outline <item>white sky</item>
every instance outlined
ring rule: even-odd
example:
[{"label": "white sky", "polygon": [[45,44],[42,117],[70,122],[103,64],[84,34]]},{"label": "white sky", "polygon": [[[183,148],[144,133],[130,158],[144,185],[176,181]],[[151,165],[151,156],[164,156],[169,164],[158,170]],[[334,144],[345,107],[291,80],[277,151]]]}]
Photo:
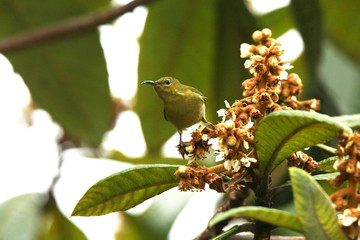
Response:
[{"label": "white sky", "polygon": [[[57,171],[57,151],[55,141],[61,132],[60,127],[53,123],[49,115],[44,110],[35,110],[33,126],[27,127],[23,120],[24,108],[30,99],[28,91],[20,76],[14,73],[11,65],[4,56],[0,54],[0,108],[2,112],[0,120],[0,130],[1,134],[0,143],[2,147],[2,157],[0,164],[0,203],[23,193],[46,191],[53,177]],[[137,40],[142,31],[147,12],[145,8],[139,7],[132,13],[125,14],[113,24],[100,27],[101,39],[105,53],[109,75],[109,82],[113,95],[123,98],[130,107],[132,103],[132,99],[137,89],[137,61],[139,50]],[[88,188],[102,178],[129,167],[130,165],[104,159],[102,160],[83,157],[79,151],[72,150],[66,152],[64,156],[65,160],[61,172],[61,177],[55,189],[55,193],[60,207],[66,216],[70,215],[77,202]],[[130,156],[138,157],[143,155],[146,149],[137,115],[131,111],[127,111],[120,115],[117,125],[112,132],[108,134],[103,146],[107,149],[117,149]],[[185,214],[192,213],[195,205],[202,219],[196,219],[196,223],[188,224],[189,239],[203,230],[212,213],[211,209],[219,195],[210,190],[206,192],[191,194],[195,196],[181,214],[170,234],[170,239],[177,239],[180,230],[183,235],[184,223],[183,218],[192,219]],[[82,218],[83,217],[70,218],[79,225],[91,240],[102,240],[113,239],[114,231],[118,225],[116,213],[100,217]],[[303,49],[303,42],[297,31],[291,30],[280,38],[286,50],[286,58],[290,60],[296,59]],[[164,147],[164,154],[168,156],[178,156],[173,145],[177,144],[178,136],[174,135]],[[125,141],[123,137],[127,129],[131,129],[133,139]],[[213,199],[209,206],[204,204],[203,198]],[[279,1],[280,5],[289,4],[287,0]],[[136,149],[132,148],[131,143],[137,141]],[[145,208],[148,202],[136,209]],[[257,13],[263,13],[264,9],[258,9]],[[252,5],[256,8],[258,0]],[[117,4],[129,1],[117,1]],[[119,79],[127,79],[125,83]],[[293,44],[291,49],[288,43]]]}]

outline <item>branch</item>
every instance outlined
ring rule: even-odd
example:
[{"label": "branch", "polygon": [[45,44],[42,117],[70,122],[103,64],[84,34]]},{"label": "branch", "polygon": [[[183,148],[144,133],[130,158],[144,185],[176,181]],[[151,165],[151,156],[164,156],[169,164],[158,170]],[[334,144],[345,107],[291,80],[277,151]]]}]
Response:
[{"label": "branch", "polygon": [[67,36],[94,29],[98,26],[104,24],[108,23],[114,20],[120,16],[126,13],[131,11],[138,6],[152,1],[150,0],[133,0],[127,4],[114,8],[109,8],[105,10],[100,11],[96,13],[88,14],[82,16],[69,19],[64,21],[57,24],[54,24],[30,31],[11,36],[0,41],[0,53],[6,53],[17,50],[23,49],[46,42],[63,38]]}]

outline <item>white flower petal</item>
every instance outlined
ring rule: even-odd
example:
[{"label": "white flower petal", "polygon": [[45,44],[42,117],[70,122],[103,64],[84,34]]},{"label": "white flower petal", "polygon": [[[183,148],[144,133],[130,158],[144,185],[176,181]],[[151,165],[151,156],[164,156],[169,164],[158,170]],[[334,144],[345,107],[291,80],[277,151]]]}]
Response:
[{"label": "white flower petal", "polygon": [[256,163],[257,161],[257,159],[249,157],[250,158],[246,158],[251,162]]},{"label": "white flower petal", "polygon": [[245,140],[243,140],[243,146],[247,151],[249,148],[249,143]]},{"label": "white flower petal", "polygon": [[205,141],[207,141],[209,139],[207,134],[203,134],[202,136],[202,140]]},{"label": "white flower petal", "polygon": [[216,156],[215,160],[216,162],[223,161],[225,156],[223,155],[225,154],[221,153],[217,155]]},{"label": "white flower petal", "polygon": [[242,165],[246,167],[250,167],[251,164],[249,160],[247,159],[249,158],[243,158],[239,161],[241,161]]},{"label": "white flower petal", "polygon": [[354,223],[354,222],[358,220],[357,219],[356,217],[346,216],[341,220],[343,221],[341,221],[343,226],[348,227]]},{"label": "white flower petal", "polygon": [[226,99],[224,102],[226,107],[228,108],[232,108],[231,107],[228,101]]},{"label": "white flower petal", "polygon": [[232,166],[232,160],[228,160],[224,162],[224,166],[226,170],[230,171]]},{"label": "white flower petal", "polygon": [[293,68],[292,64],[291,66],[290,63],[287,63],[285,64],[281,67],[285,70],[288,70]]},{"label": "white flower petal", "polygon": [[242,58],[246,58],[251,56],[253,54],[249,51],[251,47],[251,45],[250,44],[244,43],[240,45],[240,53],[241,53],[240,57]]},{"label": "white flower petal", "polygon": [[235,127],[235,123],[231,120],[229,120],[225,121],[224,125],[225,123],[225,128],[229,130],[233,129]]},{"label": "white flower petal", "polygon": [[245,127],[247,129],[249,129],[255,124],[251,121],[249,121]]},{"label": "white flower petal", "polygon": [[239,161],[238,160],[234,160],[232,163],[233,170],[234,172],[238,172],[240,170],[241,166]]},{"label": "white flower petal", "polygon": [[246,60],[244,64],[244,65],[246,69],[251,67],[251,66],[253,62],[252,60]]},{"label": "white flower petal", "polygon": [[286,71],[281,71],[279,77],[280,80],[287,80],[288,74]]},{"label": "white flower petal", "polygon": [[217,112],[218,116],[220,117],[225,116],[227,111],[224,109],[219,109]]}]

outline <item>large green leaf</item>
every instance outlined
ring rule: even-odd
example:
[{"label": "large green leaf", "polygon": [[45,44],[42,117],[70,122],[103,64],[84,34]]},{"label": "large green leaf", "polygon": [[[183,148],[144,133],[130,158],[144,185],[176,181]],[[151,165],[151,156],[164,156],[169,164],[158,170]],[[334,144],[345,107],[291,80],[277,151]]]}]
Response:
[{"label": "large green leaf", "polygon": [[239,48],[242,43],[253,43],[251,36],[254,31],[259,29],[256,18],[251,14],[250,14],[244,1],[232,0],[225,1],[217,0],[217,6],[216,10],[217,18],[217,22],[215,26],[216,32],[215,59],[213,69],[212,93],[209,97],[214,98],[215,110],[222,108],[224,108],[224,99],[231,103],[242,97],[242,82],[251,77],[251,76],[244,66],[245,59],[239,57],[240,53]]},{"label": "large green leaf", "polygon": [[[140,51],[138,72],[140,82],[146,80],[156,80],[161,77],[168,75],[175,77],[185,84],[196,88],[208,97],[207,112],[214,113],[214,99],[210,96],[212,84],[210,82],[212,78],[214,55],[215,39],[214,35],[215,15],[215,0],[197,0],[199,1],[185,0],[180,1],[174,0],[164,0],[155,2],[149,6],[149,10],[143,34],[140,40]],[[138,90],[136,110],[140,117],[143,131],[149,152],[159,152],[162,145],[175,131],[175,128],[165,121],[163,115],[163,104],[153,91],[150,86],[140,86]]]},{"label": "large green leaf", "polygon": [[[6,56],[14,66],[14,70],[20,74],[28,87],[35,102],[42,108],[49,112],[54,120],[63,126],[66,132],[76,140],[81,140],[94,146],[100,143],[104,132],[109,128],[111,112],[111,101],[107,78],[108,78],[103,51],[100,44],[98,31],[94,30],[72,37],[34,47],[24,50],[6,54]],[[109,4],[110,0],[92,1],[83,1],[79,0],[67,1],[56,1],[38,0],[34,1],[20,0],[7,1],[0,0],[0,38],[63,20]]]},{"label": "large green leaf", "polygon": [[179,179],[174,173],[179,167],[175,165],[162,165],[157,165],[140,166],[128,169],[112,175],[99,181],[90,188],[79,201],[74,210],[71,216],[97,216],[119,211],[124,211],[133,207],[141,203],[146,200],[172,188],[178,185]]},{"label": "large green leaf", "polygon": [[329,116],[313,112],[299,111],[281,111],[272,113],[261,120],[255,132],[255,146],[257,154],[259,158],[261,171],[271,171],[283,161],[295,152],[314,145],[328,140],[337,135],[338,132],[342,130],[351,133],[351,129],[334,120]]},{"label": "large green leaf", "polygon": [[347,239],[338,223],[336,214],[331,202],[327,195],[311,176],[303,170],[295,168],[290,168],[290,175],[292,183],[296,210],[300,220],[305,237],[309,240],[328,239],[338,240]]},{"label": "large green leaf", "polygon": [[5,239],[3,240],[12,239],[21,240],[36,239],[41,219],[41,211],[45,200],[43,195],[39,194],[25,194],[13,198],[5,202],[0,205],[0,239]]},{"label": "large green leaf", "polygon": [[360,42],[360,15],[358,14],[360,11],[360,5],[358,1],[349,0],[335,1],[330,1],[322,0],[320,1],[324,18],[324,25],[327,31],[327,35],[349,56],[354,59],[359,66],[360,60],[360,47],[353,42]]},{"label": "large green leaf", "polygon": [[[288,5],[287,7],[283,7],[270,12],[262,16],[260,16],[260,18],[264,26],[267,26],[273,32],[272,37],[277,38],[279,37],[289,30],[295,27],[295,24],[291,9]],[[286,21],[283,20],[286,19]]]},{"label": "large green leaf", "polygon": [[263,207],[253,206],[243,207],[234,208],[225,212],[218,213],[210,220],[209,225],[210,227],[215,225],[217,223],[230,218],[251,218],[265,222],[276,226],[283,227],[299,232],[302,232],[301,224],[297,216],[295,215],[281,210]]},{"label": "large green leaf", "polygon": [[319,162],[319,167],[316,169],[319,171],[330,172],[334,172],[336,171],[333,166],[335,162],[338,158],[337,156],[333,156],[331,157],[330,157]]},{"label": "large green leaf", "polygon": [[[323,88],[318,91],[326,91],[329,95],[329,100],[322,101],[322,106],[331,100],[334,101],[329,108],[338,108],[339,111],[332,115],[360,113],[360,101],[355,100],[358,95],[358,89],[360,89],[360,72],[358,66],[336,46],[330,41],[324,41],[323,45],[324,45],[323,57],[319,69],[323,84]],[[315,86],[311,87],[315,89]]]},{"label": "large green leaf", "polygon": [[318,0],[308,0],[305,5],[304,2],[300,0],[291,0],[291,7],[293,11],[293,16],[297,23],[297,27],[301,34],[304,41],[305,47],[305,53],[309,69],[313,78],[316,73],[317,69],[317,65],[319,64],[319,60],[321,56],[322,44],[322,24],[320,12],[321,12]]},{"label": "large green leaf", "polygon": [[349,127],[354,128],[359,128],[360,126],[360,114],[355,114],[351,115],[345,115],[333,117],[334,119],[343,123]]},{"label": "large green leaf", "polygon": [[120,212],[122,213],[119,213],[120,222],[120,226],[119,226],[117,231],[115,234],[115,239],[118,240],[124,240],[122,239],[131,240],[141,240],[139,239],[156,240],[161,239],[159,235],[152,227],[152,226],[147,224],[141,219],[137,216],[134,216],[125,212]]},{"label": "large green leaf", "polygon": [[[333,173],[329,173],[319,174],[312,176],[311,177],[315,180],[319,182],[327,181],[327,180],[336,178],[339,174],[340,173],[337,172]],[[286,181],[284,184],[283,184],[277,187],[274,188],[282,187],[280,188],[289,187],[292,185],[291,180]]]}]

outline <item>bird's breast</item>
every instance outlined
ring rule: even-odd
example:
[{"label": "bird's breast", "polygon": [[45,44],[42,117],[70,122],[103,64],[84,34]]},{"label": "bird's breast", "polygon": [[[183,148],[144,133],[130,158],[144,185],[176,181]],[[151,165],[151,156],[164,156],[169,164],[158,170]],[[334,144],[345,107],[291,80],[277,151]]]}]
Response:
[{"label": "bird's breast", "polygon": [[166,102],[164,107],[165,109],[166,116],[169,122],[171,122],[177,129],[182,130],[187,128],[201,121],[205,114],[205,104],[200,95],[188,94],[184,94],[182,95],[178,94],[173,97],[171,101]]}]

